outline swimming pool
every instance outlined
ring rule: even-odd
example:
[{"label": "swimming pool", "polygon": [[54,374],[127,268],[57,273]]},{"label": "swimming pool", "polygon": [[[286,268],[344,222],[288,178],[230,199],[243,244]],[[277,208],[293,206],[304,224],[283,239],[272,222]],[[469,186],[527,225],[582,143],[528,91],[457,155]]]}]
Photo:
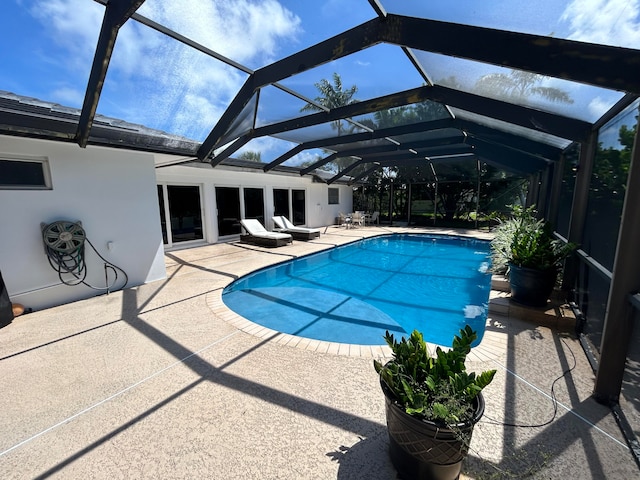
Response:
[{"label": "swimming pool", "polygon": [[223,291],[222,300],[229,308],[250,321],[280,332],[324,341],[368,345],[384,345],[383,335],[387,329],[398,337],[418,329],[423,333],[426,341],[450,347],[454,335],[467,324],[479,333],[476,343],[481,340],[486,321],[491,279],[489,272],[490,258],[490,243],[485,240],[444,235],[393,234],[366,239],[263,269],[236,280]]}]

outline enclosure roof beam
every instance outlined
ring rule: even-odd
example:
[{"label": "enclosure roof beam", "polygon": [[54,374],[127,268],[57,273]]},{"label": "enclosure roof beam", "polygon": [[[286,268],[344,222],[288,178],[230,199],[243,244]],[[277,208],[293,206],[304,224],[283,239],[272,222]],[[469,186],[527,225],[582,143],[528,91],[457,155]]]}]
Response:
[{"label": "enclosure roof beam", "polygon": [[305,168],[300,170],[300,175],[302,176],[311,172],[317,168],[319,168],[328,163],[329,163],[339,156],[337,153],[333,153],[321,159],[309,166]]},{"label": "enclosure roof beam", "polygon": [[534,130],[575,141],[584,141],[592,129],[592,123],[568,117],[481,96],[441,86],[424,86],[421,87],[337,108],[258,128],[254,132],[255,137],[270,135],[338,120],[395,107],[418,103],[428,100],[447,105]]},{"label": "enclosure roof beam", "polygon": [[105,10],[87,86],[75,137],[79,146],[83,148],[87,146],[89,135],[95,116],[101,93],[118,33],[120,28],[135,12],[144,2],[144,0],[111,0],[105,5]]},{"label": "enclosure roof beam", "polygon": [[366,162],[362,159],[360,159],[348,166],[343,169],[327,181],[329,185],[333,183],[360,165],[361,165]]},{"label": "enclosure roof beam", "polygon": [[426,157],[451,156],[456,156],[469,154],[473,154],[473,147],[466,145],[459,145],[452,147],[435,147],[422,150],[417,153],[409,152],[409,151],[391,155],[387,154],[383,155],[365,157],[360,159],[344,169],[326,182],[330,184],[336,181],[358,166],[363,164],[374,163],[384,166],[402,166],[414,163],[420,164],[426,162]]},{"label": "enclosure roof beam", "polygon": [[[420,142],[415,142],[410,145],[385,145],[381,147],[376,147],[361,149],[353,149],[352,156],[364,156],[370,154],[374,154],[385,153],[385,158],[394,152],[401,153],[411,153],[416,156],[419,153],[408,152],[409,148],[420,148],[441,146],[455,144],[459,145],[461,142],[461,135],[455,137],[451,137],[439,139],[427,140]],[[359,165],[372,162],[362,157],[361,159],[344,168],[337,174],[327,181],[328,185],[332,183],[344,176]],[[346,152],[337,152],[342,155]]]},{"label": "enclosure roof beam", "polygon": [[259,69],[255,71],[256,83],[259,87],[273,83],[303,72],[315,67],[344,57],[358,52],[381,42],[381,31],[382,23],[379,18],[375,18],[328,39]]},{"label": "enclosure roof beam", "polygon": [[372,154],[388,152],[403,152],[412,149],[416,149],[439,146],[458,144],[463,143],[464,137],[462,134],[458,135],[434,139],[429,139],[398,144],[390,143],[387,145],[380,145],[369,147],[361,147],[344,150],[338,150],[337,154],[341,156],[364,156]]},{"label": "enclosure roof beam", "polygon": [[249,134],[245,134],[236,139],[232,144],[213,158],[210,161],[211,166],[214,167],[221,163],[222,161],[230,156],[249,142],[253,137]]},{"label": "enclosure roof beam", "polygon": [[321,148],[326,148],[330,149],[334,146],[367,141],[400,135],[454,127],[454,119],[448,119],[435,120],[393,127],[378,129],[371,132],[363,132],[326,138],[302,143],[264,167],[264,171],[268,171],[292,157],[301,151],[308,149]]},{"label": "enclosure roof beam", "polygon": [[436,85],[429,88],[431,92],[429,98],[434,101],[488,117],[524,127],[570,140],[583,141],[587,138],[592,129],[592,124],[581,120],[493,99],[470,93],[464,92],[446,87]]},{"label": "enclosure roof beam", "polygon": [[211,155],[215,148],[224,136],[225,133],[252,98],[255,90],[254,75],[250,75],[240,89],[229,106],[225,111],[218,122],[199,148],[197,155],[200,161],[204,161]]},{"label": "enclosure roof beam", "polygon": [[343,120],[353,116],[362,115],[392,108],[414,104],[429,100],[430,94],[427,86],[416,88],[379,97],[372,99],[354,103],[325,111],[299,117],[289,120],[261,127],[255,129],[254,133],[254,137],[260,137],[269,135],[273,135],[284,132],[335,121]]},{"label": "enclosure roof beam", "polygon": [[[258,70],[252,74],[200,148],[198,158],[203,159],[210,155],[232,123],[257,89],[325,63],[357,52],[382,42],[474,60],[623,91],[640,93],[640,79],[628,72],[636,71],[640,63],[640,52],[630,49],[591,44],[537,35],[526,34],[389,14],[367,22]],[[453,90],[434,85],[431,89],[432,100],[552,134],[570,140],[583,141],[588,123]],[[306,126],[309,118],[264,128],[258,135],[269,135]],[[321,113],[314,121],[331,121],[357,114],[346,109],[337,112]]]},{"label": "enclosure roof beam", "polygon": [[224,135],[258,88],[277,82],[295,74],[301,73],[322,64],[357,52],[380,42],[380,19],[373,19],[349,30],[255,71],[247,80],[218,122],[204,141],[198,153],[198,157],[202,160],[208,157],[222,139]]},{"label": "enclosure roof beam", "polygon": [[357,176],[351,179],[352,180],[348,182],[348,185],[352,185],[360,180],[365,177],[366,177],[375,171],[383,167],[379,164],[374,164],[372,167],[366,170]]},{"label": "enclosure roof beam", "polygon": [[472,152],[474,148],[473,145],[458,143],[459,144],[454,144],[439,146],[434,146],[425,148],[397,152],[388,152],[365,155],[361,155],[361,158],[371,161],[376,161],[395,158],[400,160],[405,158],[424,157]]},{"label": "enclosure roof beam", "polygon": [[527,138],[475,123],[464,119],[456,118],[455,122],[456,126],[470,135],[494,143],[498,143],[516,149],[530,152],[530,153],[552,160],[557,160],[562,153],[563,149],[549,144],[532,140]]},{"label": "enclosure roof beam", "polygon": [[546,169],[550,163],[541,158],[530,155],[497,145],[493,145],[486,142],[474,142],[475,151],[480,157],[492,159],[493,163],[498,163],[509,166],[521,172],[534,173]]},{"label": "enclosure roof beam", "polygon": [[501,66],[630,93],[640,94],[640,76],[631,73],[640,70],[640,50],[595,44],[546,36],[515,32],[391,14],[385,17],[385,26],[380,39],[387,43]]}]

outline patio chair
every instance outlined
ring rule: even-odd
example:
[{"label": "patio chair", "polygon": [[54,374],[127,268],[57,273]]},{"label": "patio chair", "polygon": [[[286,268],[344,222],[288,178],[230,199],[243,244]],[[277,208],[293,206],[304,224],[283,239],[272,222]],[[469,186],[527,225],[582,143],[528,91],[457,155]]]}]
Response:
[{"label": "patio chair", "polygon": [[352,216],[352,225],[364,226],[364,217],[361,211],[355,211]]},{"label": "patio chair", "polygon": [[345,226],[348,230],[352,224],[352,217],[340,212],[339,215],[340,226]]},{"label": "patio chair", "polygon": [[374,224],[379,224],[379,211],[374,211],[371,215],[368,220],[370,225],[376,223]]},{"label": "patio chair", "polygon": [[274,216],[272,218],[277,228],[278,232],[291,234],[294,240],[311,240],[320,236],[320,229],[295,226],[284,216]]},{"label": "patio chair", "polygon": [[272,247],[276,247],[283,246],[293,241],[293,238],[290,234],[277,232],[269,232],[264,227],[257,219],[240,219],[241,226],[241,230],[240,240],[246,243],[250,243],[263,246]]}]

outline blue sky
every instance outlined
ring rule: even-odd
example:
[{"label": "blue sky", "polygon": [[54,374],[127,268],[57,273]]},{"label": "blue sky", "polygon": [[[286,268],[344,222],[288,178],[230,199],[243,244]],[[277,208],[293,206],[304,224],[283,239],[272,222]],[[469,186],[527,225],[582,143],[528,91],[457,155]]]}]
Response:
[{"label": "blue sky", "polygon": [[[243,72],[191,50],[135,22],[127,22],[120,32],[99,105],[98,113],[201,140],[206,136],[246,78]],[[375,17],[375,13],[366,0],[147,0],[137,12],[157,21],[251,69],[256,69]],[[81,107],[104,7],[92,0],[3,0],[0,18],[0,90],[74,107]],[[514,0],[383,0],[382,4],[391,13],[421,15],[425,17],[636,48],[640,48],[640,0],[542,0],[537,2]],[[422,81],[398,47],[380,45],[285,80],[283,84],[311,98],[318,93],[312,84],[338,71],[346,87],[358,85],[357,99],[362,100],[421,85]],[[496,68],[458,60],[424,56],[433,81],[452,73],[463,83],[472,84],[477,77]],[[573,108],[587,109],[595,118],[616,100],[609,93],[578,86],[571,93],[577,100]],[[298,114],[299,104],[294,100],[288,101],[278,94],[263,114],[272,116],[263,120],[282,119]],[[261,138],[246,148],[263,151],[263,160],[268,161],[290,146],[276,140]],[[557,80],[549,79],[548,85],[557,86]]]}]

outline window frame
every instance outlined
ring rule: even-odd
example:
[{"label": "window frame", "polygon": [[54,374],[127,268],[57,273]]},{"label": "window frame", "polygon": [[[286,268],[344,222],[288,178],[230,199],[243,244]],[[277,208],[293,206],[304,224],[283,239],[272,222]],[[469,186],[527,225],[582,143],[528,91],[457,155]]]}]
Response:
[{"label": "window frame", "polygon": [[[340,203],[340,194],[339,196],[340,188],[330,187],[328,189],[328,204],[331,205],[339,205]],[[334,194],[332,197],[332,193]]]},{"label": "window frame", "polygon": [[52,184],[49,160],[47,157],[29,157],[25,156],[0,154],[0,161],[37,164],[41,165],[42,170],[43,184],[4,184],[1,180],[4,176],[0,174],[0,190],[52,190]]}]

